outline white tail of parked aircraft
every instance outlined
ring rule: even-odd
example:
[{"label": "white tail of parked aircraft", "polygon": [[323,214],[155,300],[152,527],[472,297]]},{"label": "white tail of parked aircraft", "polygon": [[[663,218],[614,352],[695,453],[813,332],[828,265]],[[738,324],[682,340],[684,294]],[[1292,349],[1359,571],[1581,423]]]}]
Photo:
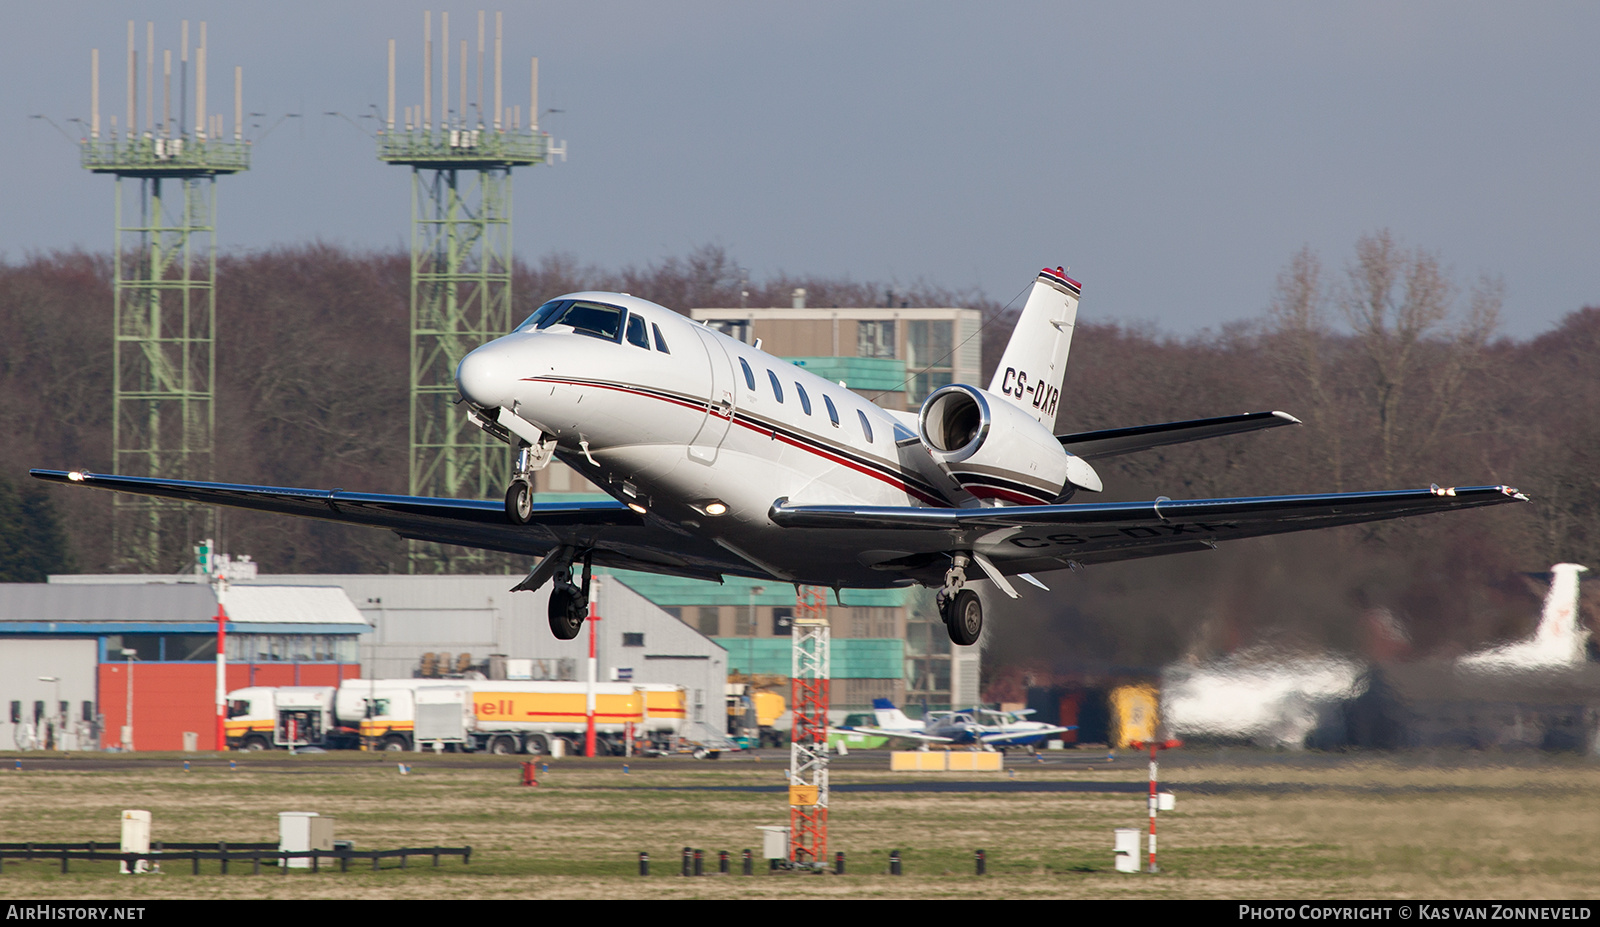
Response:
[{"label": "white tail of parked aircraft", "polygon": [[874,715],[878,727],[892,732],[921,732],[924,727],[924,721],[911,719],[898,707],[890,699],[874,699]]},{"label": "white tail of parked aircraft", "polygon": [[1581,626],[1578,616],[1580,574],[1589,571],[1586,567],[1572,563],[1560,563],[1551,568],[1551,585],[1545,599],[1539,624],[1532,637],[1463,657],[1459,663],[1464,667],[1491,670],[1537,669],[1582,664],[1587,660],[1588,631]]}]

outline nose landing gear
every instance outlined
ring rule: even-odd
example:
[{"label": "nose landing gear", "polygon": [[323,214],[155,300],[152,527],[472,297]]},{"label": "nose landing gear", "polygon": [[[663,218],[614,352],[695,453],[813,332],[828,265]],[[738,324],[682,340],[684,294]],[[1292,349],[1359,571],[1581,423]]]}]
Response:
[{"label": "nose landing gear", "polygon": [[936,599],[940,613],[952,642],[962,646],[970,646],[976,643],[981,636],[983,623],[983,607],[977,593],[964,587],[966,582],[965,569],[970,562],[970,556],[964,553],[952,554],[952,564],[946,573],[944,585],[938,593]]},{"label": "nose landing gear", "polygon": [[554,439],[542,439],[537,445],[519,444],[516,469],[507,491],[505,499],[505,508],[508,520],[514,525],[528,525],[532,520],[533,486],[533,476],[536,471],[542,469],[549,464],[555,444]]},{"label": "nose landing gear", "polygon": [[524,477],[518,476],[511,481],[505,499],[505,505],[507,516],[511,523],[518,525],[526,525],[531,522],[533,489],[530,481]]}]

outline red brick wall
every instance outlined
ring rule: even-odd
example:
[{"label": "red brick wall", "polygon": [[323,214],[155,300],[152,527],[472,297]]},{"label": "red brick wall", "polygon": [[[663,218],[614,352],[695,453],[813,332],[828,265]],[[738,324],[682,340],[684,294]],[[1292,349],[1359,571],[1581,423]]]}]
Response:
[{"label": "red brick wall", "polygon": [[[175,751],[183,749],[183,732],[196,731],[200,750],[216,750],[215,663],[135,663],[133,669],[134,697],[134,748],[138,751]],[[226,688],[230,691],[248,686],[315,685],[337,685],[341,679],[360,677],[358,664],[231,664],[226,665]],[[101,663],[98,668],[98,704],[105,721],[102,742],[106,747],[119,746],[126,717],[127,663]]]}]

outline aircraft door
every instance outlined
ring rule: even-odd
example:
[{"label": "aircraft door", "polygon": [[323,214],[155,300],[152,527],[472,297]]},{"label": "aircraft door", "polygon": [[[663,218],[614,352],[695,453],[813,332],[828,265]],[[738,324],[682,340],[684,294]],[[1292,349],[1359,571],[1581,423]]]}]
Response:
[{"label": "aircraft door", "polygon": [[731,426],[736,404],[734,376],[731,359],[715,334],[703,326],[696,325],[695,331],[706,354],[710,375],[705,418],[699,431],[690,444],[688,453],[691,458],[707,464],[715,463],[720,448]]}]

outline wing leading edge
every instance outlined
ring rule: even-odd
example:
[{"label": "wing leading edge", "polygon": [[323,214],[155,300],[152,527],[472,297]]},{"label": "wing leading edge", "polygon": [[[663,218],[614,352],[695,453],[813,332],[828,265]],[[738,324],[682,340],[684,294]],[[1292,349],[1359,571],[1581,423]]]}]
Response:
[{"label": "wing leading edge", "polygon": [[1177,422],[1060,435],[1056,438],[1067,452],[1089,460],[1122,455],[1164,446],[1244,433],[1287,425],[1300,425],[1301,421],[1286,412],[1272,411]]},{"label": "wing leading edge", "polygon": [[218,483],[35,469],[29,475],[44,481],[200,503],[211,504],[387,529],[409,539],[460,545],[517,554],[541,556],[562,545],[593,546],[597,564],[720,581],[725,564],[712,547],[706,550],[612,500],[534,504],[531,525],[511,526],[500,502],[225,483]]}]

